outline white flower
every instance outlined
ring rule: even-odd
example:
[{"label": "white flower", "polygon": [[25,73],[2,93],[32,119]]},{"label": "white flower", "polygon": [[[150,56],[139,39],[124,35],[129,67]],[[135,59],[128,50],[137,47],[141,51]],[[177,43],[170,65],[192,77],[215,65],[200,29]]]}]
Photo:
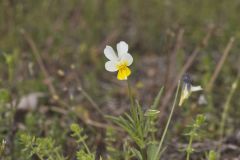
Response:
[{"label": "white flower", "polygon": [[105,64],[105,69],[110,72],[114,72],[118,71],[117,78],[120,80],[127,80],[127,78],[131,73],[131,71],[128,66],[130,66],[133,62],[133,58],[128,52],[128,45],[126,42],[122,41],[117,44],[117,55],[115,52],[112,47],[108,46],[104,49],[104,53],[106,57],[109,61],[108,60]]},{"label": "white flower", "polygon": [[181,95],[179,105],[180,106],[182,105],[185,99],[189,98],[189,96],[190,96],[192,92],[194,92],[202,90],[202,87],[200,86],[194,86],[189,82],[191,81],[189,76],[186,76],[185,74],[183,82],[183,86]]}]

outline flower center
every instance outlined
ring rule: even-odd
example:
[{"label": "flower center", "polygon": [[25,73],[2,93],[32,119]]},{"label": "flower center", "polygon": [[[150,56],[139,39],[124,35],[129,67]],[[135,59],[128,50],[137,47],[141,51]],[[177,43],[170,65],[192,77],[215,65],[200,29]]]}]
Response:
[{"label": "flower center", "polygon": [[119,70],[123,69],[127,67],[127,62],[122,62],[117,65],[117,69]]}]

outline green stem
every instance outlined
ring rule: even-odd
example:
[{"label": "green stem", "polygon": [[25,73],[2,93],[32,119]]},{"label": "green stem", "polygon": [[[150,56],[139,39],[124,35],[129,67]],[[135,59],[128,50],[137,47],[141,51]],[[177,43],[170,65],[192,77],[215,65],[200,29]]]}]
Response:
[{"label": "green stem", "polygon": [[56,149],[55,151],[54,151],[58,160],[62,160],[63,158]]},{"label": "green stem", "polygon": [[131,107],[135,106],[134,105],[132,92],[131,87],[129,80],[127,80],[128,88],[128,92],[131,103]]},{"label": "green stem", "polygon": [[166,125],[162,136],[158,147],[157,152],[156,152],[154,157],[153,160],[156,160],[157,156],[159,156],[160,150],[161,152],[162,145],[166,135],[170,122],[172,118],[173,112],[175,108],[178,95],[180,86],[180,81],[179,81],[177,89],[175,96],[174,102],[169,116],[168,120]]},{"label": "green stem", "polygon": [[91,153],[88,147],[85,142],[84,140],[83,142],[82,142],[88,154],[92,154]]},{"label": "green stem", "polygon": [[130,111],[132,115],[135,122],[137,121],[137,115],[136,110],[134,106],[134,102],[132,93],[131,86],[129,80],[127,80],[128,88],[128,92],[130,100],[131,106],[130,107]]},{"label": "green stem", "polygon": [[188,146],[187,145],[187,149],[186,152],[187,150],[187,155],[186,160],[189,160],[190,159],[190,155],[192,152],[192,143],[195,132],[196,128],[194,128],[192,133],[191,134]]},{"label": "green stem", "polygon": [[141,155],[143,160],[147,159],[147,156],[145,148],[141,148],[143,149],[140,149]]},{"label": "green stem", "polygon": [[231,90],[227,98],[226,102],[224,106],[224,110],[221,117],[220,129],[219,132],[220,138],[220,142],[218,146],[218,151],[217,154],[218,152],[217,156],[218,154],[218,159],[220,159],[221,155],[221,151],[222,143],[224,132],[225,125],[228,114],[228,113],[230,106],[230,102],[237,88],[237,87],[239,80],[239,76],[232,85]]}]

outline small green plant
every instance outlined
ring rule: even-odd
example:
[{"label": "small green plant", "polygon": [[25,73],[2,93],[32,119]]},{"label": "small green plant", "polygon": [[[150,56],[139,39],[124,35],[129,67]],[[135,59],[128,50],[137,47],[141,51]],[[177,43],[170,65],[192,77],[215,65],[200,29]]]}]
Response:
[{"label": "small green plant", "polygon": [[36,138],[36,137],[25,134],[21,134],[20,138],[20,142],[23,146],[22,152],[24,153],[27,159],[32,159],[33,156],[37,156],[40,160],[50,159],[48,160],[65,160],[61,153],[61,148],[55,145],[55,143],[53,139],[51,138]]},{"label": "small green plant", "polygon": [[111,160],[120,159],[120,157],[125,156],[125,151],[123,151],[122,155],[120,151],[119,153],[119,151],[116,147],[117,141],[118,143],[117,136],[117,130],[113,129],[115,128],[109,127],[108,127],[106,131],[105,144],[106,142],[106,150],[108,154],[107,157],[107,159]]},{"label": "small green plant", "polygon": [[187,155],[186,156],[186,160],[190,160],[190,155],[194,152],[194,148],[192,148],[192,146],[193,140],[199,137],[199,131],[201,126],[205,121],[205,116],[203,115],[197,115],[196,119],[192,125],[190,125],[190,131],[185,135],[189,136],[189,142],[187,147],[186,150]]},{"label": "small green plant", "polygon": [[212,150],[208,152],[210,153],[207,155],[207,160],[217,160],[217,153],[215,151]]},{"label": "small green plant", "polygon": [[79,145],[83,145],[84,147],[84,148],[79,150],[76,155],[78,160],[95,160],[95,154],[90,152],[90,150],[87,145],[85,141],[87,138],[88,137],[84,134],[83,133],[83,129],[78,126],[78,124],[75,124],[75,123],[70,126],[71,131],[73,132],[71,136],[75,138],[76,138],[76,140]]},{"label": "small green plant", "polygon": [[17,58],[18,54],[18,53],[17,49],[13,54],[9,54],[5,53],[3,54],[5,59],[6,65],[7,63],[8,77],[9,83],[11,83],[13,79],[14,71]]},{"label": "small green plant", "polygon": [[[139,159],[145,159],[151,155],[149,155],[151,150],[156,147],[156,143],[157,143],[155,135],[155,133],[157,130],[155,126],[156,125],[156,121],[159,116],[160,111],[159,111],[155,109],[159,102],[160,97],[163,90],[163,87],[160,91],[151,108],[144,112],[142,108],[138,102],[132,102],[131,105],[130,114],[126,113],[122,116],[116,117],[110,116],[106,116],[109,118],[115,123],[125,130],[136,144],[138,146],[137,148],[133,148],[131,147],[130,149],[133,155]],[[132,99],[131,90],[129,85],[129,93],[130,99]]]}]

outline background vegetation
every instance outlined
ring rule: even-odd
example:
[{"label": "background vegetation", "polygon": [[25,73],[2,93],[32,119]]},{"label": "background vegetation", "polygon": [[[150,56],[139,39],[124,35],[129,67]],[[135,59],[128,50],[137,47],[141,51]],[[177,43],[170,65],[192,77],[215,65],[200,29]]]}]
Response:
[{"label": "background vegetation", "polygon": [[[180,148],[186,146],[188,139],[184,135],[186,128],[199,113],[206,115],[206,121],[203,127],[204,135],[193,144],[196,150],[192,158],[199,159],[206,157],[205,153],[212,149],[216,151],[218,141],[223,138],[222,158],[228,159],[239,158],[240,152],[240,118],[239,85],[231,95],[231,85],[238,82],[240,71],[240,25],[239,16],[240,0],[203,0],[199,1],[193,0],[130,0],[73,0],[69,1],[63,0],[0,0],[0,82],[1,86],[0,129],[0,139],[6,140],[6,144],[3,159],[37,159],[43,155],[52,155],[53,159],[59,159],[63,156],[73,160],[79,147],[71,135],[70,125],[75,122],[84,129],[84,133],[89,136],[86,142],[96,158],[102,155],[103,159],[109,156],[124,154],[124,143],[123,139],[127,139],[125,132],[113,130],[110,126],[118,127],[104,118],[102,114],[116,116],[121,115],[129,110],[129,101],[127,97],[127,84],[116,79],[115,75],[105,71],[104,66],[105,59],[103,52],[105,45],[115,46],[121,39],[129,43],[129,49],[134,58],[133,73],[130,78],[133,89],[133,93],[144,109],[149,108],[160,88],[165,86],[158,109],[162,112],[156,129],[159,136],[165,125],[177,84],[183,73],[188,72],[191,76],[194,84],[200,84],[205,90],[193,95],[181,108],[177,108],[167,137],[169,146],[163,155],[163,159],[183,158],[185,154]],[[29,142],[43,146],[37,149],[41,155],[36,155]],[[226,115],[226,124],[221,124],[223,110]],[[43,148],[47,148],[52,151],[45,153]]]}]

